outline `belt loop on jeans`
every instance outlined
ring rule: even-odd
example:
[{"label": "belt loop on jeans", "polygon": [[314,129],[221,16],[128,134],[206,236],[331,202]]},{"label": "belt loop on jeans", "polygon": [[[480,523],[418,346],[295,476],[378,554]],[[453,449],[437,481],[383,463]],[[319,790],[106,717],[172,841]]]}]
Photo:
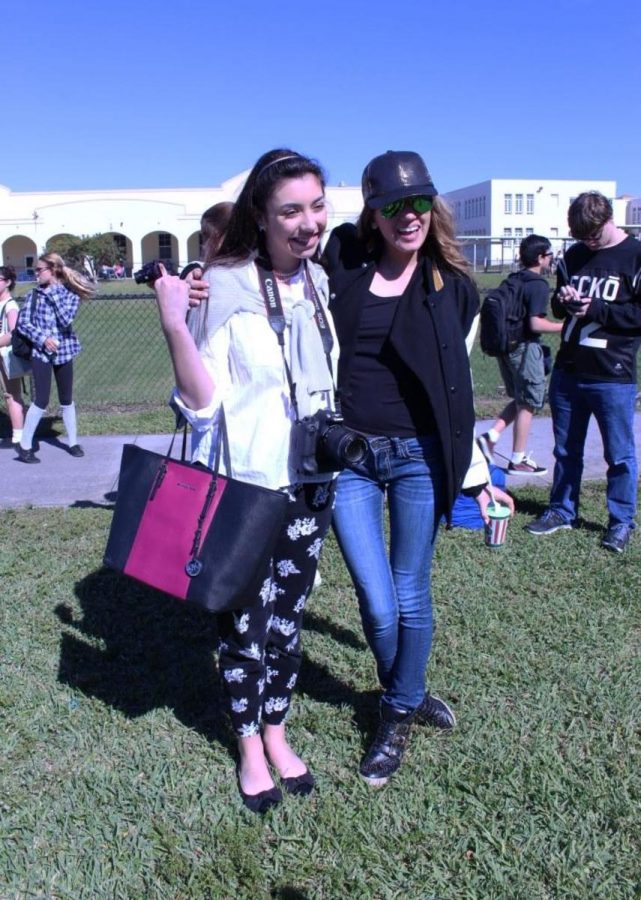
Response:
[{"label": "belt loop on jeans", "polygon": [[406,447],[404,439],[397,437],[391,437],[390,440],[391,446],[394,453],[398,458],[403,458],[407,457]]}]

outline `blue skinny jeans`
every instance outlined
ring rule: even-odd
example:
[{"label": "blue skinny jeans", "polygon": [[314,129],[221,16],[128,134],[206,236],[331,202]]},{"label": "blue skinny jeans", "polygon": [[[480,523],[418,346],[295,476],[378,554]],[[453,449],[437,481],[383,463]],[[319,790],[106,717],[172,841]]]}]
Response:
[{"label": "blue skinny jeans", "polygon": [[[413,711],[421,702],[425,693],[425,676],[432,640],[433,621],[431,589],[431,563],[443,506],[441,486],[443,482],[442,452],[438,438],[430,436],[410,439],[379,437],[370,439],[370,451],[362,464],[342,472],[338,479],[333,525],[339,544],[355,586],[365,636],[375,656],[379,679],[384,691],[382,702],[402,711]],[[389,554],[384,529],[384,497],[388,498],[390,529]]]}]

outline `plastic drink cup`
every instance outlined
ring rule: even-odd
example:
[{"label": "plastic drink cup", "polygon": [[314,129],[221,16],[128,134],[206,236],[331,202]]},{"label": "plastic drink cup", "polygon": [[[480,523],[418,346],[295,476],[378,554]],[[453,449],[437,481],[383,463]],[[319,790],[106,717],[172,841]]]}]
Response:
[{"label": "plastic drink cup", "polygon": [[485,526],[485,544],[491,549],[500,549],[504,544],[506,540],[508,523],[510,516],[510,511],[508,507],[495,502],[488,505],[487,510],[489,521]]}]

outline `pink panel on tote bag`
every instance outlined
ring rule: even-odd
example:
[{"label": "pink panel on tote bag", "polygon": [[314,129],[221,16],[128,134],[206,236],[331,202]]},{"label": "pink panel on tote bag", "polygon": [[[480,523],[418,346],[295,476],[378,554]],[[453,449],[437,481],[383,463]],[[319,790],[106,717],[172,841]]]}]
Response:
[{"label": "pink panel on tote bag", "polygon": [[[210,472],[176,464],[169,461],[166,473],[154,495],[153,488],[135,537],[124,571],[128,575],[179,598],[186,599],[191,580],[184,570],[190,558],[197,525],[212,477]],[[217,487],[202,526],[201,548],[227,484],[226,479],[218,477]],[[153,509],[153,515],[148,514]]]}]

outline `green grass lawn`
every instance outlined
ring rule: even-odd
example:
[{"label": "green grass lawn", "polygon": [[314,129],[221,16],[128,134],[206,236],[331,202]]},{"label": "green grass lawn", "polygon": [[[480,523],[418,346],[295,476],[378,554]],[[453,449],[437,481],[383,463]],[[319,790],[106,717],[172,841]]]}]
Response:
[{"label": "green grass lawn", "polygon": [[436,558],[434,585],[437,626],[430,670],[431,687],[454,705],[460,726],[450,735],[416,728],[404,766],[387,787],[375,792],[358,779],[357,767],[376,725],[377,688],[372,658],[364,643],[349,579],[333,539],[328,542],[321,564],[323,584],[311,597],[306,620],[303,667],[291,723],[292,740],[317,774],[318,789],[309,800],[290,798],[262,820],[243,809],[235,787],[233,743],[222,714],[214,661],[215,620],[102,569],[101,560],[111,516],[110,509],[4,511],[0,523],[0,566],[4,601],[0,614],[0,886],[1,898],[248,898],[323,898],[528,898],[640,898],[641,890],[640,797],[641,537],[620,558],[598,548],[605,511],[602,484],[585,488],[580,528],[537,539],[523,532],[523,523],[543,508],[548,492],[534,488],[519,489],[519,510],[502,551],[487,551],[480,532],[452,531],[441,535]]}]

